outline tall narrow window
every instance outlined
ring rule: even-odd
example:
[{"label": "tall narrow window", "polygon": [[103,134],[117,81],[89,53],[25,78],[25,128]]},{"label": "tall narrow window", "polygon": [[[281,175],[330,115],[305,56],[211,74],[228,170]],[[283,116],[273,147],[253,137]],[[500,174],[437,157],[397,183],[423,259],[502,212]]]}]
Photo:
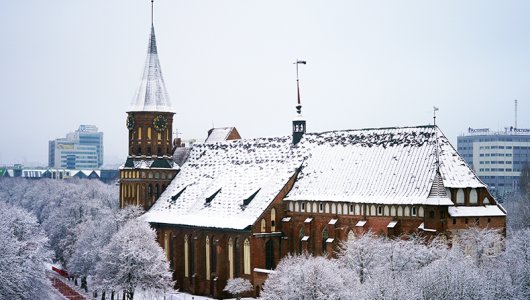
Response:
[{"label": "tall narrow window", "polygon": [[302,254],[303,248],[303,244],[302,240],[304,236],[304,228],[302,227],[299,232],[299,238],[298,253],[301,254]]},{"label": "tall narrow window", "polygon": [[323,230],[322,233],[322,254],[323,256],[327,254],[327,240],[329,236],[328,230],[326,225]]},{"label": "tall narrow window", "polygon": [[477,204],[478,202],[478,195],[476,189],[472,189],[470,192],[469,196],[469,200],[470,204]]},{"label": "tall narrow window", "polygon": [[164,249],[166,257],[169,261],[171,259],[170,256],[170,246],[169,248],[170,243],[169,243],[170,241],[169,236],[170,238],[170,233],[168,232],[164,232]]},{"label": "tall narrow window", "polygon": [[149,126],[147,129],[147,139],[150,140],[151,140],[151,129]]},{"label": "tall narrow window", "polygon": [[141,142],[142,136],[142,129],[140,126],[137,130],[138,134],[138,138],[139,142]]},{"label": "tall narrow window", "polygon": [[271,232],[275,232],[276,231],[275,224],[276,217],[275,208],[272,208],[271,211]]},{"label": "tall narrow window", "polygon": [[188,277],[189,275],[189,244],[188,237],[186,234],[184,237],[184,273],[185,277]]},{"label": "tall narrow window", "polygon": [[189,262],[190,268],[190,275],[188,276],[192,277],[196,272],[195,267],[195,238],[191,236],[190,237],[190,256],[189,254],[190,260],[190,264]]},{"label": "tall narrow window", "polygon": [[261,221],[261,231],[263,234],[266,230],[266,221],[267,220],[263,219]]},{"label": "tall narrow window", "polygon": [[274,241],[271,239],[270,239],[266,242],[265,247],[266,269],[267,269],[271,270],[275,268],[274,255]]},{"label": "tall narrow window", "polygon": [[229,273],[229,279],[235,278],[234,277],[234,246],[232,238],[229,238],[228,245],[228,255]]},{"label": "tall narrow window", "polygon": [[206,280],[210,280],[211,273],[210,268],[211,263],[210,258],[211,251],[210,246],[210,240],[208,236],[206,236],[205,243],[205,256],[206,260],[205,265],[206,269],[205,272],[205,276]]},{"label": "tall narrow window", "polygon": [[250,275],[251,273],[251,268],[250,249],[250,242],[248,238],[244,240],[244,248],[243,253],[244,259],[244,274]]},{"label": "tall narrow window", "polygon": [[354,236],[353,230],[350,230],[348,234],[347,239],[349,241],[353,241],[355,238],[355,234]]},{"label": "tall narrow window", "polygon": [[211,272],[215,274],[217,273],[217,242],[214,237],[212,237],[211,258]]},{"label": "tall narrow window", "polygon": [[241,264],[241,250],[240,241],[237,237],[235,240],[234,248],[235,246],[235,252],[234,257],[235,255],[234,264],[234,277],[240,277],[241,272],[240,268]]}]

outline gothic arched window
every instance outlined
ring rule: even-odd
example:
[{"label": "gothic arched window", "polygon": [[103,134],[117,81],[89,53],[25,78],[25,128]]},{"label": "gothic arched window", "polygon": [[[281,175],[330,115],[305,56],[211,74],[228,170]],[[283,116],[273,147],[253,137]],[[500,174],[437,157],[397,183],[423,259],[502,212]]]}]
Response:
[{"label": "gothic arched window", "polygon": [[251,274],[251,270],[250,247],[250,242],[248,238],[244,241],[243,257],[244,263],[244,274],[250,275]]}]

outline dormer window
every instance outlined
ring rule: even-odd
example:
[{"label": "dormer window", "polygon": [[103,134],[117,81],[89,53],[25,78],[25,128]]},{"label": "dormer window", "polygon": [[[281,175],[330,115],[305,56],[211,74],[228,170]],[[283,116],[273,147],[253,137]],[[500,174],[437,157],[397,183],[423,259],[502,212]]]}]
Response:
[{"label": "dormer window", "polygon": [[221,188],[218,190],[213,194],[205,199],[205,206],[209,206],[210,204],[217,195],[217,194],[221,192]]},{"label": "dormer window", "polygon": [[261,189],[259,189],[256,191],[243,201],[243,206],[246,206],[250,204],[253,199],[254,199],[257,194]]}]

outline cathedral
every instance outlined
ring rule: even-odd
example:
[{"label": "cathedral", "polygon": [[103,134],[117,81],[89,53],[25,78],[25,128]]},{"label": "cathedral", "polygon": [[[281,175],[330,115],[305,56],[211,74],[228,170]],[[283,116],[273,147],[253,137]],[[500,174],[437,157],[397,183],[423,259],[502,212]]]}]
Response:
[{"label": "cathedral", "polygon": [[306,131],[306,120],[302,117],[299,97],[291,132],[286,136],[263,138],[242,138],[234,127],[210,129],[204,142],[184,147],[179,140],[172,137],[173,108],[167,94],[158,58],[154,28],[152,24],[146,64],[139,90],[127,112],[128,156],[120,171],[120,207],[137,204],[146,210],[144,217],[157,231],[159,242],[170,262],[177,288],[193,294],[221,298],[230,296],[222,291],[228,279],[240,277],[250,280],[255,289],[249,296],[258,296],[264,282],[283,256],[305,252],[315,255],[333,257],[341,242],[367,231],[391,237],[409,234],[450,237],[453,232],[472,226],[504,229],[506,225],[506,212],[488,191],[486,186],[459,155],[439,128],[433,125],[332,131],[315,133]]}]

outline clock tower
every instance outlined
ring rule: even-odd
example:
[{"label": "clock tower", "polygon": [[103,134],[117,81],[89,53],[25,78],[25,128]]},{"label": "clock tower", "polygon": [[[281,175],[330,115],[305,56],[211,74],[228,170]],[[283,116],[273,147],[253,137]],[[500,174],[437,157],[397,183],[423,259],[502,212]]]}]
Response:
[{"label": "clock tower", "polygon": [[[172,160],[172,127],[175,111],[171,105],[163,78],[157,50],[154,26],[151,18],[151,29],[145,66],[140,85],[127,112],[126,124],[128,131],[128,154],[127,159],[120,171],[120,208],[129,205],[137,205],[142,207],[146,210],[150,208],[178,172],[179,166]],[[151,13],[153,13],[153,1],[151,1],[152,7]]]}]

